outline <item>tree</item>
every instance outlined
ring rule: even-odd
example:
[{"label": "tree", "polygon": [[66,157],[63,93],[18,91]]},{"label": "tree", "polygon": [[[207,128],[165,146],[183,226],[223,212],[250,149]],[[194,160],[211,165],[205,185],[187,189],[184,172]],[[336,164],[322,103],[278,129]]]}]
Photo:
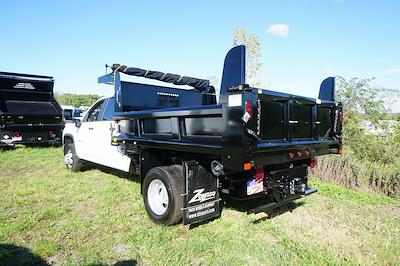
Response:
[{"label": "tree", "polygon": [[245,29],[240,27],[234,30],[233,37],[233,46],[242,45],[246,45],[246,81],[252,86],[261,87],[261,82],[256,80],[257,75],[258,75],[262,65],[261,60],[261,44],[257,35],[255,34],[248,35]]},{"label": "tree", "polygon": [[97,100],[102,96],[100,96],[92,94],[78,94],[64,93],[60,93],[56,92],[55,95],[56,100],[62,105],[69,105],[77,107],[82,106],[90,106]]},{"label": "tree", "polygon": [[[344,139],[345,149],[350,150],[354,157],[362,161],[375,162],[386,164],[394,163],[397,157],[391,155],[400,153],[400,144],[398,141],[400,138],[399,128],[393,125],[389,119],[390,109],[385,106],[387,99],[395,98],[399,95],[399,91],[382,88],[371,84],[374,79],[362,79],[354,78],[347,80],[342,77],[337,77],[337,86],[336,95],[337,101],[342,103],[345,116],[344,125]],[[380,133],[371,134],[364,126],[369,124],[376,129],[374,131]]]}]

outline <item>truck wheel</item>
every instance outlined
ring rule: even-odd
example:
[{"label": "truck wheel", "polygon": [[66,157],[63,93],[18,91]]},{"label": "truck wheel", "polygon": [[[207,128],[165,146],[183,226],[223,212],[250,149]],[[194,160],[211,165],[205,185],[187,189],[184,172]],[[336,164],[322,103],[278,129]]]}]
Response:
[{"label": "truck wheel", "polygon": [[151,169],[145,176],[143,184],[143,189],[144,205],[149,216],[154,222],[169,225],[175,224],[181,221],[182,217],[181,209],[182,205],[182,199],[181,195],[182,191],[182,183],[183,173],[182,166],[176,165],[166,167],[156,167]]},{"label": "truck wheel", "polygon": [[73,143],[70,143],[65,146],[64,147],[64,159],[67,169],[73,172],[79,172],[82,167],[82,162],[77,155],[75,151],[75,148]]}]

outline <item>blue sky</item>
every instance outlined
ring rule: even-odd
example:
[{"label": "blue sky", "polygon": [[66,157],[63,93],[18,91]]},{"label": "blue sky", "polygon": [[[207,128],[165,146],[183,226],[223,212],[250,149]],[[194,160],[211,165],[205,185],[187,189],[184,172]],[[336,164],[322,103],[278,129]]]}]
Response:
[{"label": "blue sky", "polygon": [[[346,77],[376,78],[375,83],[383,87],[400,89],[400,1],[323,0],[273,1],[74,1],[4,1],[0,1],[0,71],[54,75],[56,82],[56,90],[62,92],[111,94],[113,89],[97,85],[97,76],[104,74],[104,64],[119,63],[143,68],[204,78],[215,76],[221,78],[223,62],[226,53],[232,46],[232,33],[236,27],[244,27],[248,32],[257,34],[262,44],[262,59],[263,67],[259,77],[267,89],[316,97],[320,83],[327,75],[342,75]],[[267,28],[282,23],[289,30],[286,37],[279,29],[268,33]]]}]

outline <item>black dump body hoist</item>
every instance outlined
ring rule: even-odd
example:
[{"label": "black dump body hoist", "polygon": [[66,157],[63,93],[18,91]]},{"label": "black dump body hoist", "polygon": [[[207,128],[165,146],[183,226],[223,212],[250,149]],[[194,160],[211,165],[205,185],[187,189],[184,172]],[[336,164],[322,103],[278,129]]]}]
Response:
[{"label": "black dump body hoist", "polygon": [[[165,224],[173,224],[181,221],[185,224],[192,224],[220,216],[224,201],[235,202],[248,212],[261,212],[287,203],[317,191],[307,185],[307,170],[316,164],[315,157],[327,154],[338,154],[342,152],[342,109],[340,103],[335,102],[335,80],[331,76],[322,82],[318,99],[315,99],[250,87],[245,81],[245,46],[238,46],[231,49],[225,59],[219,99],[217,104],[214,88],[205,80],[154,71],[149,71],[116,64],[110,66],[112,72],[99,78],[100,83],[114,84],[115,90],[115,111],[113,119],[118,122],[118,133],[112,136],[112,144],[119,146],[124,153],[132,158],[132,168],[141,176],[142,192],[147,212],[153,221]],[[179,85],[188,85],[194,87],[190,90],[120,81],[120,73],[154,79]]]}]

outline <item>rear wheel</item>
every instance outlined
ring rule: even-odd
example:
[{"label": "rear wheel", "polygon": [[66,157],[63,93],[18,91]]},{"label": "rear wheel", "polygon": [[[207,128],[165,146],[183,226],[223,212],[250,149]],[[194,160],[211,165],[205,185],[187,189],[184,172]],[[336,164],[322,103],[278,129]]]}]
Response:
[{"label": "rear wheel", "polygon": [[66,165],[67,169],[73,172],[79,172],[82,167],[82,162],[77,155],[75,151],[74,143],[68,143],[68,144],[64,146],[64,161]]},{"label": "rear wheel", "polygon": [[156,167],[151,169],[146,175],[143,184],[143,194],[145,207],[149,216],[154,222],[169,225],[175,224],[181,221],[182,217],[181,206],[182,208],[182,199],[181,195],[182,191],[182,179],[183,175],[182,166],[176,165],[166,167]]}]

